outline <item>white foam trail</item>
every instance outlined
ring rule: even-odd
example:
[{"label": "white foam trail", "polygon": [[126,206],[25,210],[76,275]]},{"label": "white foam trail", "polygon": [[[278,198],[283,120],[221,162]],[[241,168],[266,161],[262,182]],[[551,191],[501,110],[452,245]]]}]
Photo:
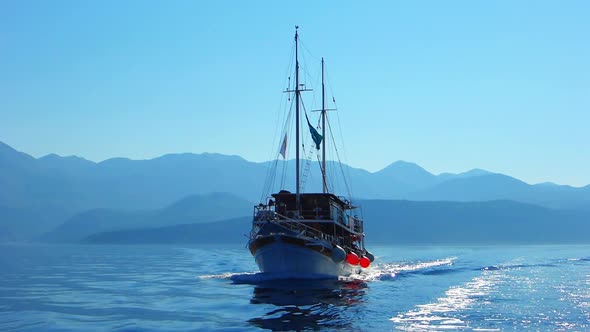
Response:
[{"label": "white foam trail", "polygon": [[483,275],[475,278],[471,281],[461,286],[452,287],[445,292],[445,296],[437,299],[435,302],[416,306],[415,308],[390,319],[390,320],[400,325],[395,328],[408,331],[424,331],[448,329],[463,329],[468,328],[467,324],[462,320],[456,317],[456,313],[472,306],[477,301],[478,297],[485,296],[491,293],[502,280],[505,276],[499,271],[486,271]]},{"label": "white foam trail", "polygon": [[[337,280],[346,281],[372,281],[392,278],[402,272],[415,271],[453,264],[457,257],[447,257],[449,258],[440,259],[432,261],[420,262],[409,264],[401,264],[397,263],[387,264],[379,264],[366,270],[361,274],[355,274],[348,277],[341,277]],[[200,279],[229,279],[233,281],[247,283],[254,283],[266,281],[286,279],[294,279],[301,278],[302,275],[278,273],[274,274],[255,272],[239,272],[233,273],[227,272],[225,273],[197,276]],[[304,275],[308,279],[326,279],[331,278],[324,275]]]},{"label": "white foam trail", "polygon": [[365,281],[373,281],[394,278],[398,274],[402,272],[408,272],[421,270],[448,265],[453,265],[457,257],[447,257],[449,258],[440,259],[432,261],[412,263],[413,264],[401,264],[397,263],[389,264],[379,264],[374,267],[370,268],[362,274],[352,276],[356,279],[359,279]]},{"label": "white foam trail", "polygon": [[207,275],[197,276],[197,278],[202,279],[231,279],[232,277],[241,275],[248,276],[258,274],[255,272],[240,272],[234,273],[226,272],[226,273]]}]

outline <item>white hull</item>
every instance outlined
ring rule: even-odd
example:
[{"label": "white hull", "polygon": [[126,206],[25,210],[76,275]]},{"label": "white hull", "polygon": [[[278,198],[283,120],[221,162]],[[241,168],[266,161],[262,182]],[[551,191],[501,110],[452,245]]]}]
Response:
[{"label": "white hull", "polygon": [[255,251],[254,258],[261,272],[283,275],[290,278],[338,277],[347,277],[354,273],[360,273],[361,268],[358,266],[352,266],[345,261],[339,262],[335,262],[332,258],[312,249],[299,245],[284,242],[278,239],[274,242],[266,245]]}]

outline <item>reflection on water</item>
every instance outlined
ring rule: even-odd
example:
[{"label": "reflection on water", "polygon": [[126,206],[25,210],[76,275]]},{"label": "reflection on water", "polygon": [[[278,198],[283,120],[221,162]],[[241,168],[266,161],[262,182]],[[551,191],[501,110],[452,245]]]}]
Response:
[{"label": "reflection on water", "polygon": [[273,330],[299,330],[316,329],[329,327],[348,328],[356,319],[350,309],[354,306],[364,302],[364,298],[367,285],[361,281],[353,281],[347,282],[331,280],[275,280],[260,283],[255,286],[251,304],[271,304],[274,308],[262,316],[250,319],[249,323],[257,327]]}]

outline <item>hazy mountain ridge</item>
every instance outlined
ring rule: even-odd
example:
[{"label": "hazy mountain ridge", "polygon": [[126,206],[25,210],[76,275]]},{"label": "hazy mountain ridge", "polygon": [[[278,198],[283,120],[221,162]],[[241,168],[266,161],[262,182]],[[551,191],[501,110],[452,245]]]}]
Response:
[{"label": "hazy mountain ridge", "polygon": [[446,201],[434,202],[370,200],[366,200],[362,202],[366,223],[365,228],[367,236],[371,235],[371,239],[377,243],[385,243],[389,242],[404,244],[418,243],[431,244],[451,244],[455,243],[476,244],[509,243],[588,243],[590,239],[586,235],[590,230],[590,211],[581,211],[550,209],[530,204],[503,200],[480,202],[452,202]]},{"label": "hazy mountain ridge", "polygon": [[[123,158],[113,158],[97,163],[76,156],[62,157],[52,154],[37,159],[0,142],[0,236],[0,240],[25,240],[38,235],[85,211],[152,211],[161,209],[190,195],[202,195],[214,192],[227,192],[252,202],[259,202],[267,173],[273,162],[256,163],[247,161],[240,157],[212,153],[194,154],[189,153],[171,154],[148,160],[134,160]],[[341,171],[348,175],[353,187],[354,197],[362,199],[402,199],[439,201],[444,200],[465,201],[512,200],[556,208],[590,209],[590,185],[582,188],[550,184],[530,185],[508,176],[477,169],[457,174],[445,173],[435,176],[414,163],[398,161],[374,173],[328,161],[331,184],[337,194],[346,194],[343,183],[336,180]],[[278,168],[286,168],[285,187],[281,188],[277,180],[271,191],[282,189],[293,190],[294,176],[294,161],[278,161]],[[321,190],[321,177],[314,162],[306,179],[306,191]]]},{"label": "hazy mountain ridge", "polygon": [[[423,244],[502,244],[586,243],[590,241],[586,234],[590,233],[590,211],[569,211],[548,209],[529,204],[507,201],[471,202],[422,202],[398,200],[366,200],[357,202],[363,207],[365,222],[365,231],[368,243]],[[130,244],[163,243],[244,243],[252,222],[250,216],[214,222],[207,222],[158,227],[144,227],[135,229],[113,230],[95,233],[80,239],[82,242],[95,243]]]},{"label": "hazy mountain ridge", "polygon": [[77,242],[90,235],[101,232],[144,228],[149,227],[159,227],[193,223],[214,222],[227,219],[242,217],[249,214],[252,210],[254,203],[250,202],[231,194],[223,193],[213,193],[204,195],[192,195],[184,198],[162,209],[130,211],[109,209],[94,209],[77,214],[70,218],[58,227],[40,237],[41,241],[56,242]]},{"label": "hazy mountain ridge", "polygon": [[214,222],[184,224],[169,226],[102,232],[90,235],[80,240],[81,242],[88,243],[131,244],[179,244],[227,243],[243,243],[246,239],[245,235],[249,233],[251,226],[251,217],[243,217]]},{"label": "hazy mountain ridge", "polygon": [[427,201],[436,201],[443,200],[464,202],[471,201],[510,200],[557,208],[590,209],[590,198],[585,191],[587,187],[578,188],[568,186],[537,184],[539,185],[531,185],[512,177],[497,173],[490,173],[471,177],[456,177],[440,183],[436,185],[408,195],[408,199]]}]

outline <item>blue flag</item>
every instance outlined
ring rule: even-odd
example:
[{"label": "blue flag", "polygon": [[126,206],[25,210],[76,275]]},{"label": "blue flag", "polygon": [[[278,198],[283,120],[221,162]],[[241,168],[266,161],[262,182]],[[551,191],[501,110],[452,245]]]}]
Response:
[{"label": "blue flag", "polygon": [[310,131],[311,135],[313,140],[316,145],[316,149],[320,150],[320,145],[323,139],[323,136],[317,132],[317,131],[311,124],[307,116],[307,114],[305,114],[306,118]]}]

